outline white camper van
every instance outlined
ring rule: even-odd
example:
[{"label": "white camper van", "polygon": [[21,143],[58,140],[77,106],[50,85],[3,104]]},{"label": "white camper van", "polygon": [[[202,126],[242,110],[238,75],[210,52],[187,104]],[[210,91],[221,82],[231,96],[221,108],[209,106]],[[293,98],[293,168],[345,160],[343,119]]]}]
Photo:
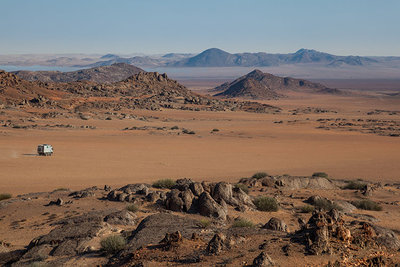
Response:
[{"label": "white camper van", "polygon": [[42,145],[38,145],[37,149],[38,155],[43,156],[51,156],[53,153],[53,147],[51,145],[47,144],[40,144]]}]

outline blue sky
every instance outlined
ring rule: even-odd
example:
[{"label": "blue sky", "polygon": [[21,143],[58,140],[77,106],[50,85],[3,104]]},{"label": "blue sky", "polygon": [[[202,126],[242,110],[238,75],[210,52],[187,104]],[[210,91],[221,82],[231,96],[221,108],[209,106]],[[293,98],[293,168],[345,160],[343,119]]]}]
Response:
[{"label": "blue sky", "polygon": [[199,52],[211,47],[217,47],[230,52],[259,52],[284,53],[293,52],[301,48],[308,48],[341,55],[400,55],[400,0],[273,0],[127,0],[2,0],[0,16],[0,54],[43,53],[145,53],[149,54],[173,52]]}]

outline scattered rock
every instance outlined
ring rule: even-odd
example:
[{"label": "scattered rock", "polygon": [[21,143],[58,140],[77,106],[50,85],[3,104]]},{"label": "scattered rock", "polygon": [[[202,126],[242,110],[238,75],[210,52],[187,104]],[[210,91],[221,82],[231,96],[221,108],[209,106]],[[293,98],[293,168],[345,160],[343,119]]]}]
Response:
[{"label": "scattered rock", "polygon": [[261,252],[256,258],[254,258],[252,267],[253,266],[256,267],[263,267],[272,266],[276,265],[274,263],[271,259],[269,255],[265,252]]},{"label": "scattered rock", "polygon": [[45,206],[50,206],[54,205],[61,206],[65,203],[64,202],[61,198],[59,198],[55,201],[51,201]]},{"label": "scattered rock", "polygon": [[227,248],[226,247],[225,243],[226,237],[225,235],[221,233],[216,233],[210,241],[207,246],[206,251],[209,255],[217,255],[221,253],[223,249]]},{"label": "scattered rock", "polygon": [[181,233],[178,231],[174,232],[176,233],[166,233],[165,236],[160,242],[161,247],[165,250],[170,250],[174,248],[177,248],[182,241],[183,239]]}]

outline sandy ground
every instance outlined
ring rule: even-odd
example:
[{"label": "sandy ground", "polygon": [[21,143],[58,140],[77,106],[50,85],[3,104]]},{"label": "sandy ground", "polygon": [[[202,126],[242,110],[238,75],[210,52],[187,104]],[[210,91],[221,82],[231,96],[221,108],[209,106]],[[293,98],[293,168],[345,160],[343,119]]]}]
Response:
[{"label": "sandy ground", "polygon": [[[248,176],[257,171],[264,171],[273,174],[309,175],[317,171],[323,171],[335,178],[351,179],[359,177],[373,181],[400,182],[400,138],[346,131],[317,129],[317,118],[372,118],[400,120],[400,115],[366,115],[366,112],[376,109],[400,110],[400,99],[357,97],[320,96],[301,95],[296,94],[287,99],[266,102],[283,108],[282,114],[259,114],[239,112],[197,112],[172,110],[154,111],[130,111],[131,114],[156,117],[144,121],[136,119],[114,119],[110,121],[93,119],[85,121],[78,119],[38,119],[35,123],[50,124],[62,123],[64,124],[97,126],[97,129],[22,129],[0,128],[0,182],[0,191],[15,194],[53,190],[60,187],[78,189],[88,186],[108,184],[112,186],[116,186],[139,182],[150,182],[162,178],[177,178],[188,177],[198,180],[217,180],[236,181],[238,178]],[[195,131],[195,135],[177,134],[181,131],[137,130],[122,131],[125,127],[144,126],[171,127],[175,125]],[[307,114],[291,115],[290,109],[309,106],[334,110],[339,113]],[[36,157],[36,146],[42,143],[53,144],[56,153],[51,157]],[[273,122],[281,120],[285,122],[280,125]],[[297,123],[285,123],[290,120],[297,120]],[[220,132],[210,133],[216,127]],[[7,115],[3,115],[0,119],[7,120]]]}]

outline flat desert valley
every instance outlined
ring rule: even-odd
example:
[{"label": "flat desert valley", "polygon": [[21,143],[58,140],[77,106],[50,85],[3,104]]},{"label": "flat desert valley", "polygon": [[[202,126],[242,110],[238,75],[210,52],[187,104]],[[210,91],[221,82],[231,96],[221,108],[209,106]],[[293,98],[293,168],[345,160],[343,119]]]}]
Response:
[{"label": "flat desert valley", "polygon": [[[76,129],[44,127],[40,129],[28,129],[0,128],[2,152],[0,156],[1,174],[0,191],[15,194],[52,190],[62,187],[76,189],[87,186],[102,185],[120,186],[127,183],[150,183],[161,178],[188,178],[213,181],[234,181],[258,171],[265,171],[271,174],[309,175],[317,171],[323,171],[338,179],[361,178],[379,182],[398,182],[400,173],[400,137],[385,136],[354,130],[352,126],[329,130],[320,128],[318,120],[324,118],[354,120],[362,119],[393,120],[400,122],[400,113],[393,115],[385,113],[366,115],[373,110],[400,110],[400,98],[390,98],[339,96],[314,96],[297,94],[289,98],[265,102],[283,109],[280,114],[262,114],[243,112],[219,112],[166,110],[156,111],[138,110],[122,112],[132,116],[126,118],[116,115],[112,120],[65,118],[35,119],[35,124],[42,125],[70,124]],[[36,155],[36,146],[43,143],[52,144],[56,153],[51,157],[40,157]],[[195,134],[182,134],[180,130],[168,130],[174,126],[193,130]],[[306,112],[307,107],[323,109],[325,113]],[[123,130],[134,126],[149,128],[141,130]],[[81,129],[80,126],[94,126],[96,129]],[[11,117],[0,115],[0,120],[5,121]],[[298,108],[298,114],[292,114]],[[29,118],[22,118],[26,123]]]}]

